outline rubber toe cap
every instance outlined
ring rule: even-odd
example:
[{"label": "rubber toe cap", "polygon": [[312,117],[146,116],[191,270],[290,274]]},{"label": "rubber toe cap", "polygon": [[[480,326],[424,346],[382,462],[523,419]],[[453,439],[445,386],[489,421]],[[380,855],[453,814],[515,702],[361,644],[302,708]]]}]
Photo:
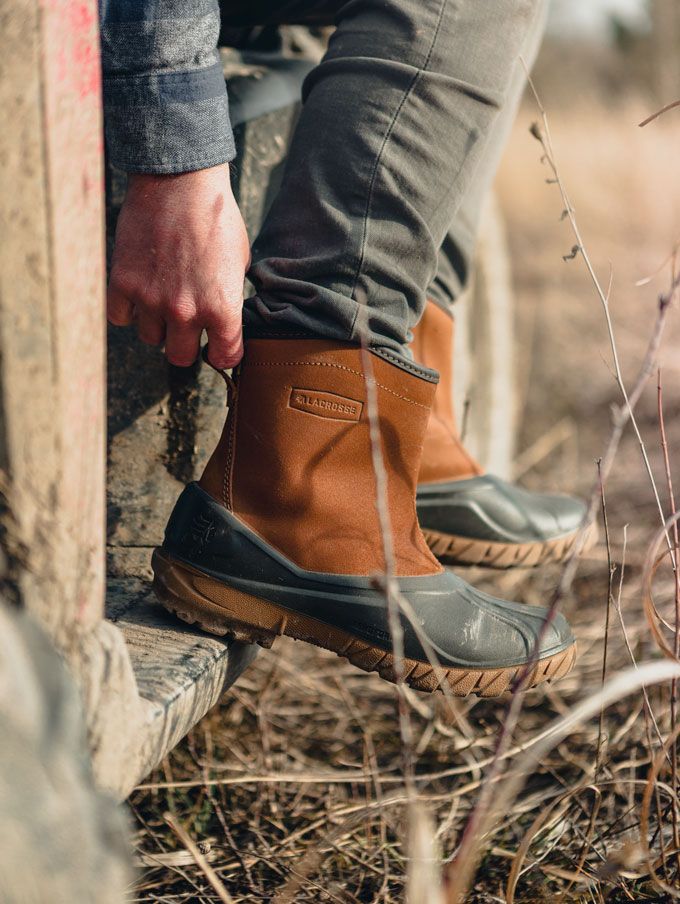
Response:
[{"label": "rubber toe cap", "polygon": [[575,643],[571,628],[565,617],[558,613],[547,623],[548,609],[498,599],[471,586],[458,576],[448,572],[445,577],[449,588],[445,595],[442,581],[442,594],[427,607],[416,598],[414,607],[422,619],[422,625],[442,663],[481,669],[507,668],[524,664],[537,652],[537,658],[542,659],[566,649]]}]

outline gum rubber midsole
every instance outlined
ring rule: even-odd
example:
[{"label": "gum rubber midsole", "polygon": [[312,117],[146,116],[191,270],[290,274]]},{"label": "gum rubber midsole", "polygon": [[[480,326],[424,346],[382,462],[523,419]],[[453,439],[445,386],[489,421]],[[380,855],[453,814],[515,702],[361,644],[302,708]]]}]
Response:
[{"label": "gum rubber midsole", "polygon": [[[491,568],[504,569],[515,567],[534,567],[552,562],[561,562],[570,554],[576,543],[579,535],[579,530],[563,536],[546,540],[523,543],[496,542],[466,537],[426,528],[422,528],[423,534],[432,552],[443,562],[449,564],[480,565]],[[591,548],[597,540],[597,527],[593,523],[588,530],[583,544],[582,553]]]},{"label": "gum rubber midsole", "polygon": [[[173,559],[159,548],[153,553],[154,590],[164,606],[189,622],[196,623],[207,631],[222,635],[229,634],[238,640],[270,646],[276,636],[284,635],[311,643],[345,657],[355,665],[367,671],[378,671],[384,679],[395,681],[394,655],[346,631],[232,587],[186,564]],[[401,672],[408,684],[416,689],[430,692],[441,688],[444,681],[453,693],[460,696],[474,693],[484,696],[497,696],[505,691],[524,669],[524,664],[501,668],[482,669],[434,667],[428,662],[405,658],[402,664]],[[574,643],[568,648],[537,662],[533,667],[526,686],[532,686],[548,679],[560,677],[568,672],[574,663],[576,648]]]}]

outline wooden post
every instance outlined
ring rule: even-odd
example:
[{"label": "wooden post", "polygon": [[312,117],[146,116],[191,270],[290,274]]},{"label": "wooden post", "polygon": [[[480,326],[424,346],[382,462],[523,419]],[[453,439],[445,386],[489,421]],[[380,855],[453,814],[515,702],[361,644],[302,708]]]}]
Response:
[{"label": "wooden post", "polygon": [[514,302],[508,250],[501,209],[492,194],[486,203],[480,226],[472,285],[456,303],[454,308],[456,321],[454,364],[454,383],[457,409],[461,423],[466,399],[469,404],[466,420],[465,443],[486,469],[502,477],[511,478],[516,428],[516,398],[513,335],[513,318]]},{"label": "wooden post", "polygon": [[119,787],[121,763],[129,762],[129,747],[142,743],[138,729],[144,719],[123,635],[103,619],[105,546],[104,507],[105,464],[104,273],[101,106],[96,0],[0,0],[0,106],[5,124],[0,132],[0,425],[2,585],[6,596],[32,613],[66,657],[81,688],[92,748],[101,783]]},{"label": "wooden post", "polygon": [[[105,353],[103,168],[99,44],[96,0],[0,0],[0,108],[4,117],[0,137],[0,585],[2,596],[31,613],[67,660],[80,690],[98,784],[122,796],[203,716],[255,654],[252,648],[192,632],[156,607],[143,569],[111,583],[111,620],[104,620],[105,572]],[[141,463],[147,458],[144,447],[135,450]]]},{"label": "wooden post", "polygon": [[0,106],[5,124],[0,134],[0,366],[2,417],[1,455],[12,548],[6,550],[14,593],[62,645],[71,640],[75,630],[89,631],[102,617],[104,596],[104,356],[102,164],[96,0],[4,0],[0,5]]}]

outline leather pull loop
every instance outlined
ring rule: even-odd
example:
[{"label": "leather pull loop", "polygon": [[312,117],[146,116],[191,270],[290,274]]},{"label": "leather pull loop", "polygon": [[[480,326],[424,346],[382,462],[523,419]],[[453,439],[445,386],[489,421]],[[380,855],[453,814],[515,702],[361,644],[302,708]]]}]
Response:
[{"label": "leather pull loop", "polygon": [[[215,367],[210,361],[208,355],[209,345],[207,344],[201,348],[201,356],[204,362],[219,374],[225,382],[227,390],[226,406],[231,407],[236,399],[237,389],[236,381],[226,370]],[[234,371],[238,370],[235,367]]]}]

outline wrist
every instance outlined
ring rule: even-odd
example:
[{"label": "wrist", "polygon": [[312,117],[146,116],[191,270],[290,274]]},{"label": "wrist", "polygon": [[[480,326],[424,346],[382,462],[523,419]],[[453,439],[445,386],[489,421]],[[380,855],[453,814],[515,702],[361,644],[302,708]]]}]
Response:
[{"label": "wrist", "polygon": [[129,173],[127,182],[128,190],[139,190],[146,191],[165,190],[186,185],[197,185],[220,182],[231,187],[230,178],[229,163],[224,163],[204,169],[188,171],[183,173],[165,174],[135,173]]}]

